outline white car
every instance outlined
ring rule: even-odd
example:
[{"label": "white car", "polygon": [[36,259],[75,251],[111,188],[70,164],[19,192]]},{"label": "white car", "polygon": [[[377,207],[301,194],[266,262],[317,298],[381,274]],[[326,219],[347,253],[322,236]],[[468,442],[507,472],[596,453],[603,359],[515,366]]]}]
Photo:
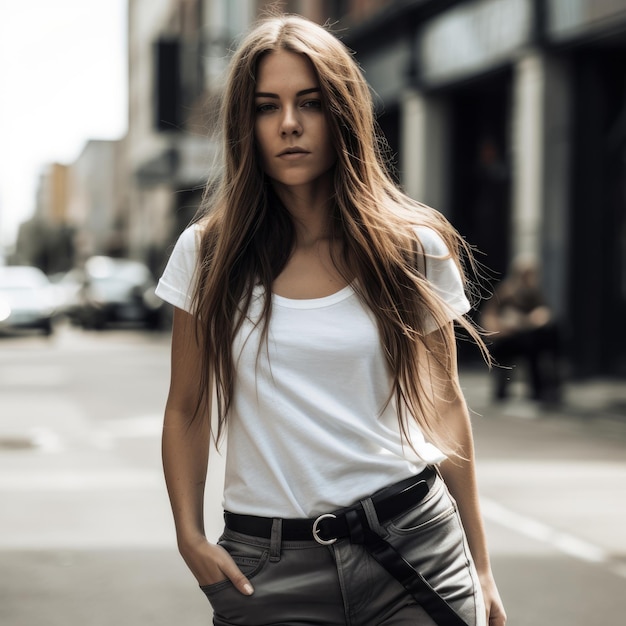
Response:
[{"label": "white car", "polygon": [[52,320],[55,313],[55,296],[54,289],[46,275],[38,268],[27,266],[2,266],[0,270],[0,331],[27,328],[40,329],[47,335],[52,334],[53,330]]}]

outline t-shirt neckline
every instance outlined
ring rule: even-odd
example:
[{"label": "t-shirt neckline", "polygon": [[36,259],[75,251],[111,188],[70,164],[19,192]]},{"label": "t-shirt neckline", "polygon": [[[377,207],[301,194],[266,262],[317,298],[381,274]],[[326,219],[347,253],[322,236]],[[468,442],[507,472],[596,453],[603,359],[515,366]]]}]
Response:
[{"label": "t-shirt neckline", "polygon": [[272,298],[273,304],[284,307],[296,309],[311,309],[320,308],[333,305],[346,299],[351,296],[354,292],[352,284],[348,284],[337,292],[324,297],[308,299],[296,299],[288,298],[272,292]]}]

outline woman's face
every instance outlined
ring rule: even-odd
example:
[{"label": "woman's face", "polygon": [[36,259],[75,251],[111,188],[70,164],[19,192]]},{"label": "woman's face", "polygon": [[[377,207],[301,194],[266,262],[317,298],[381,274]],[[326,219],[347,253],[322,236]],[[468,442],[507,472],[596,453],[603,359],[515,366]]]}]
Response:
[{"label": "woman's face", "polygon": [[337,157],[332,145],[318,79],[310,61],[302,55],[282,50],[267,54],[259,60],[255,96],[255,138],[261,157],[264,170],[276,185],[290,188],[312,186],[317,187],[321,182],[330,180],[332,168]]}]

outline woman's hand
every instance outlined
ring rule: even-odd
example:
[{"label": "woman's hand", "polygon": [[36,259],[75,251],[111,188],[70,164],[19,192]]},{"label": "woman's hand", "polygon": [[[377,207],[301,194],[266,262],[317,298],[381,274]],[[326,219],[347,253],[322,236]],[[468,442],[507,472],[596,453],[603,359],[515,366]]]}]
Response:
[{"label": "woman's hand", "polygon": [[252,595],[254,590],[249,581],[238,567],[230,555],[221,546],[209,543],[203,536],[185,545],[179,545],[180,552],[187,565],[201,586],[214,584],[229,579],[237,590],[244,595]]},{"label": "woman's hand", "polygon": [[507,618],[503,604],[496,586],[492,574],[484,576],[479,576],[483,593],[486,611],[487,621],[488,626],[505,626]]}]

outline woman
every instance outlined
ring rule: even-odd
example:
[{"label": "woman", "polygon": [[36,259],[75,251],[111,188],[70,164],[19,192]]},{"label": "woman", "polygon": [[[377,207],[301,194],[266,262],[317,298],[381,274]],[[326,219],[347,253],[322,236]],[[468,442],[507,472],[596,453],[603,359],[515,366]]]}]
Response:
[{"label": "woman", "polygon": [[[457,378],[453,321],[467,312],[459,255],[462,241],[440,214],[409,199],[394,187],[381,162],[369,90],[348,50],[326,30],[297,16],[278,16],[260,23],[245,39],[232,59],[223,102],[223,166],[220,180],[209,188],[205,216],[181,235],[158,287],[159,295],[174,305],[171,386],[165,412],[163,458],[180,552],[212,604],[215,624],[486,624],[506,623],[490,567],[478,504],[469,418]],[[228,425],[224,501],[226,529],[216,546],[206,540],[203,525],[203,499],[210,440],[220,438]],[[216,415],[211,415],[211,389],[215,390]]]}]

